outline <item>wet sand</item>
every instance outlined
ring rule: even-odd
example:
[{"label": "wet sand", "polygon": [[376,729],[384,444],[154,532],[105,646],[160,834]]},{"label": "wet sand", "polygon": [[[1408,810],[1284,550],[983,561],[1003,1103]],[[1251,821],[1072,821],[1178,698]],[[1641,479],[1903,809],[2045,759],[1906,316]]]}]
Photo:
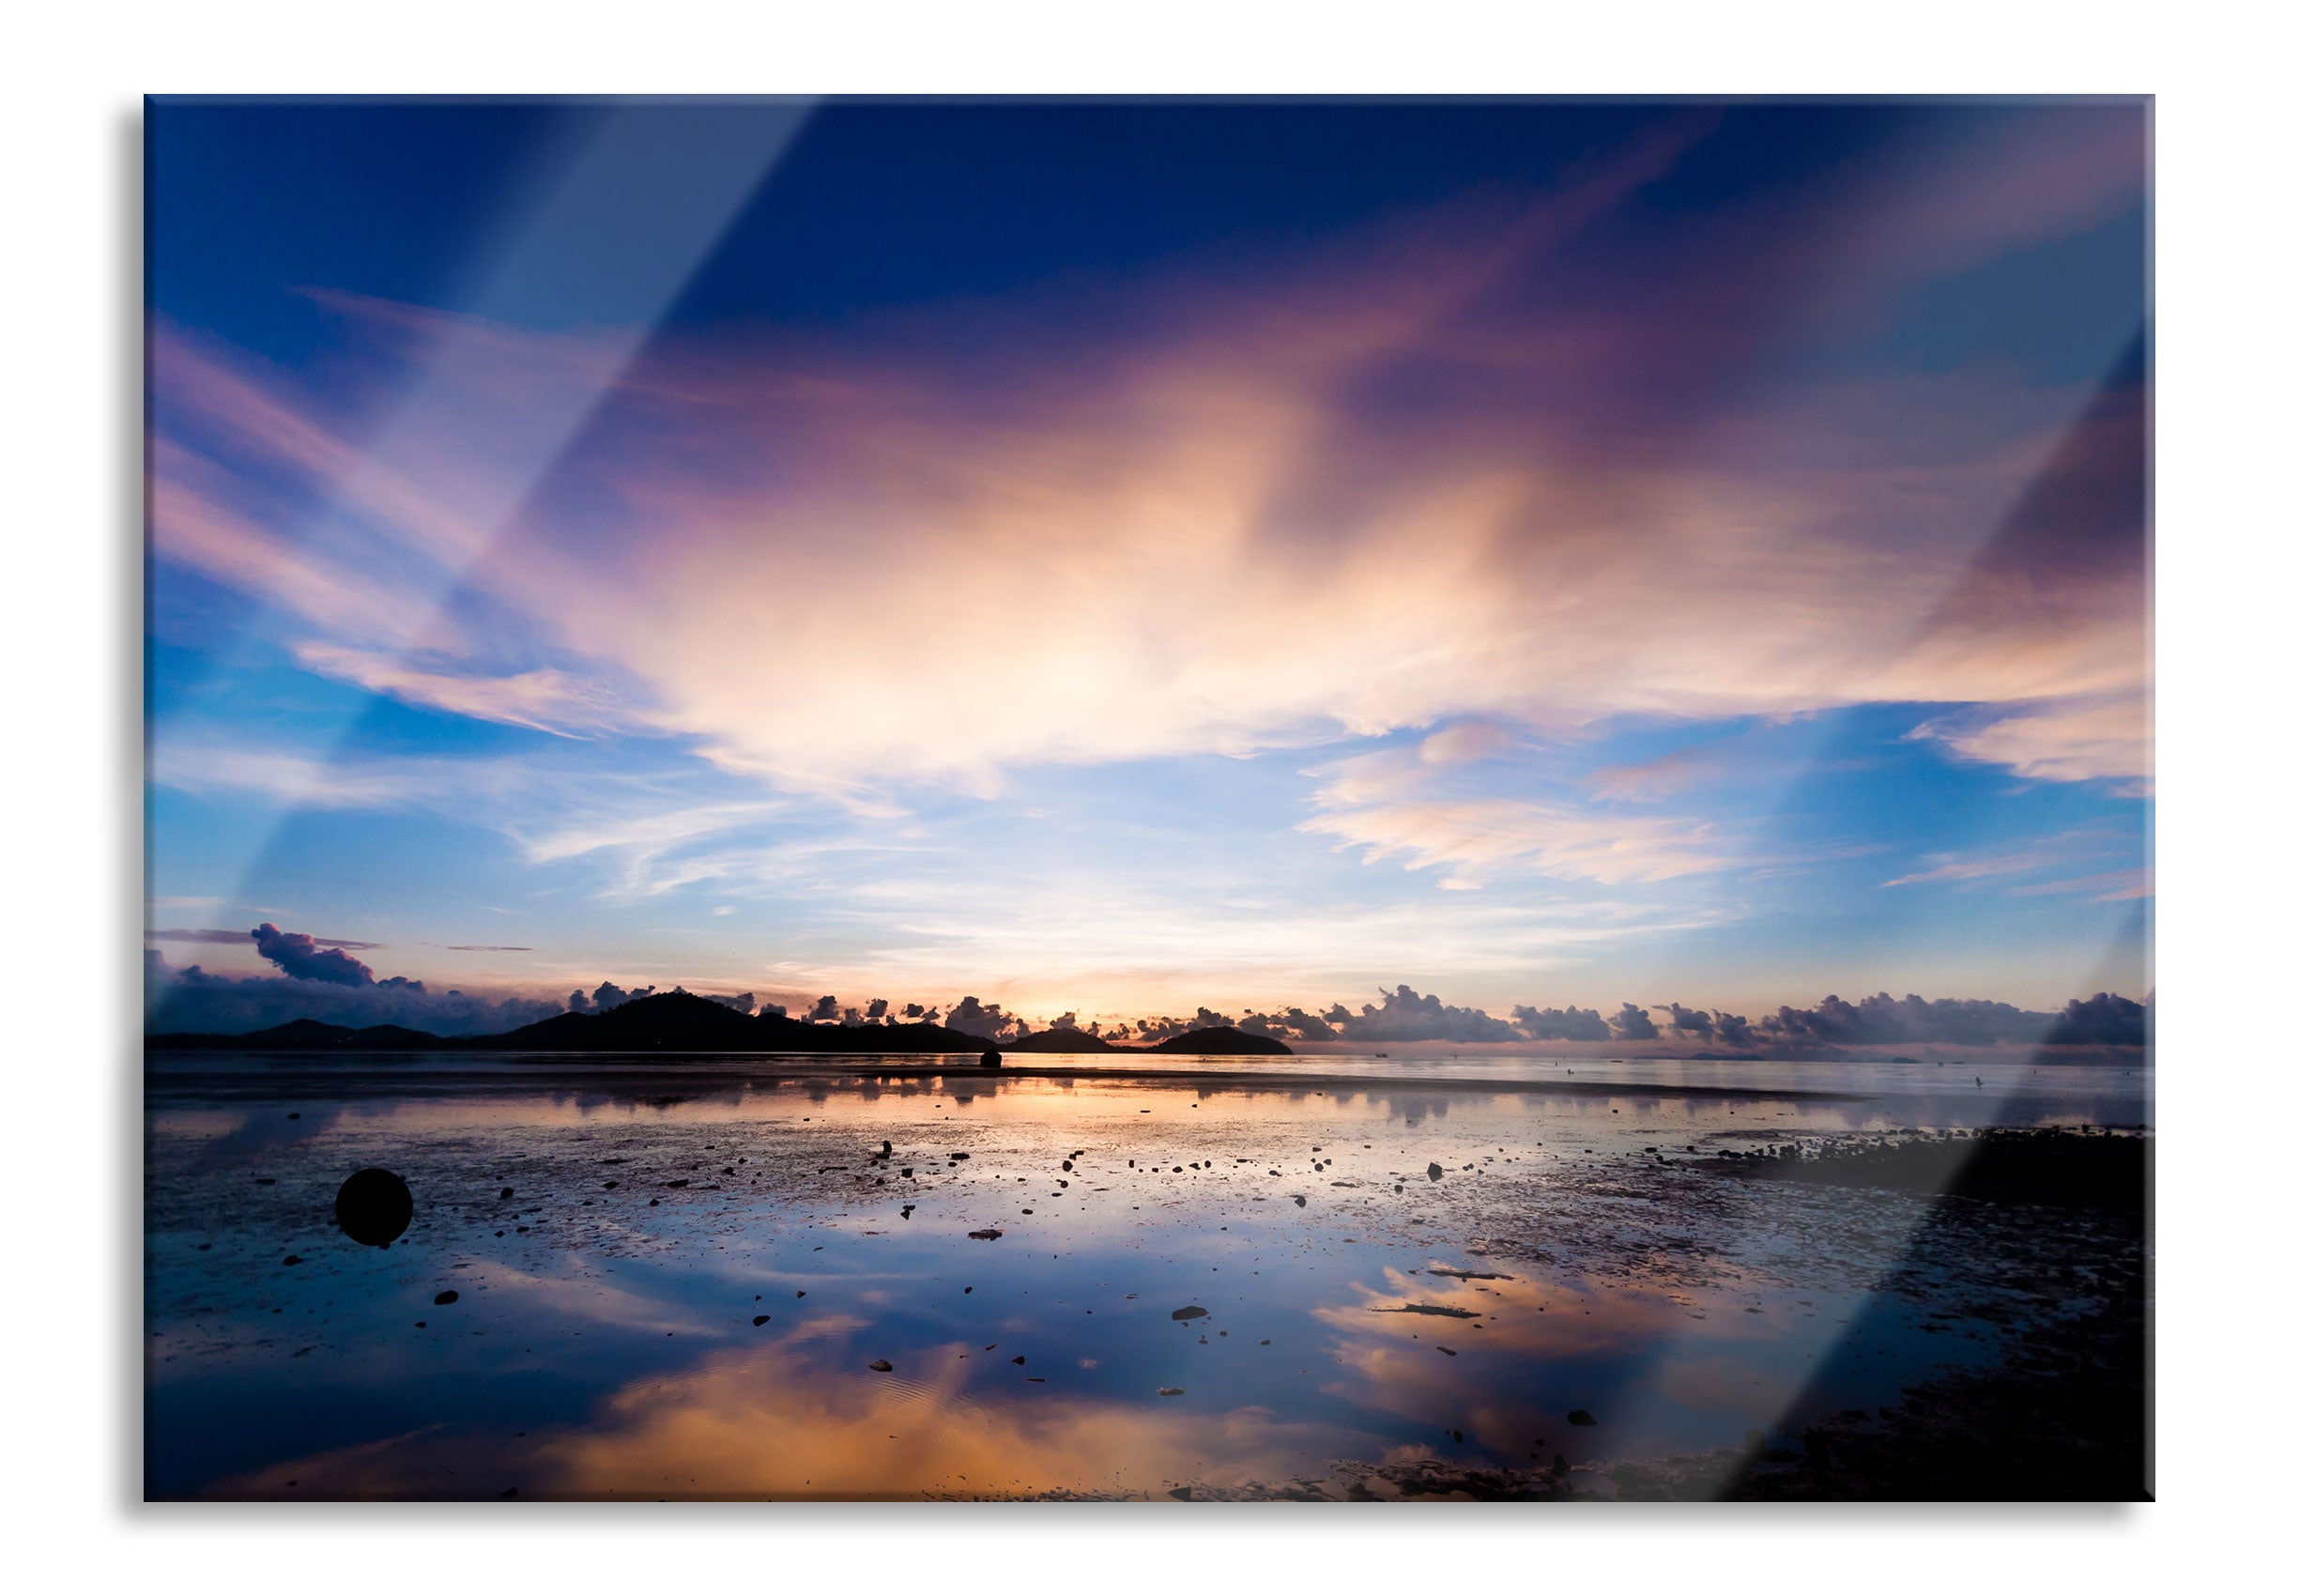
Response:
[{"label": "wet sand", "polygon": [[[1927,1382],[1984,1379],[2143,1280],[2134,1223],[2085,1207],[2041,1211],[1905,1189],[1747,1177],[1757,1150],[1892,1137],[1945,1116],[1920,1096],[1759,1092],[1714,1082],[1392,1080],[1332,1069],[1106,1071],[1038,1065],[993,1078],[755,1059],[587,1072],[579,1087],[437,1060],[384,1070],[156,1067],[147,1084],[147,1491],[156,1497],[1105,1497],[1746,1495],[1748,1431],[1786,1458],[1848,1408],[1878,1415]],[[415,1221],[389,1251],[357,1247],[331,1225],[336,1185],[368,1164],[395,1170],[416,1193]],[[1670,1465],[1726,1452],[1734,1469]]]}]

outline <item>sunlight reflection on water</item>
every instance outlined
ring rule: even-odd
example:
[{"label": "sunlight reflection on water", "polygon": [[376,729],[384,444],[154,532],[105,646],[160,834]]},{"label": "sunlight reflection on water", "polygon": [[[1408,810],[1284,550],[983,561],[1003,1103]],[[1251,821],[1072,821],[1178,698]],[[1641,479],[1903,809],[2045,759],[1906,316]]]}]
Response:
[{"label": "sunlight reflection on water", "polygon": [[[1771,1190],[1686,1166],[1694,1153],[1887,1125],[1970,1123],[1917,1091],[1848,1097],[1672,1097],[1660,1080],[1588,1095],[1434,1085],[1419,1074],[1342,1083],[950,1078],[655,1076],[561,1087],[486,1073],[440,1090],[434,1071],[363,1073],[213,1061],[152,1079],[147,1115],[147,1487],[155,1496],[872,1496],[1164,1494],[1175,1485],[1321,1480],[1333,1460],[1432,1456],[1526,1466],[1726,1444],[1804,1411],[1890,1401],[1903,1383],[1993,1344],[1988,1323],[1924,1334],[1925,1310],[1877,1290],[1927,1209],[1920,1197]],[[336,1183],[370,1163],[401,1173],[417,1194],[416,1222],[388,1251],[353,1247],[327,1219]],[[2146,1096],[2074,1075],[1996,1101],[2037,1118],[2131,1119]]]}]

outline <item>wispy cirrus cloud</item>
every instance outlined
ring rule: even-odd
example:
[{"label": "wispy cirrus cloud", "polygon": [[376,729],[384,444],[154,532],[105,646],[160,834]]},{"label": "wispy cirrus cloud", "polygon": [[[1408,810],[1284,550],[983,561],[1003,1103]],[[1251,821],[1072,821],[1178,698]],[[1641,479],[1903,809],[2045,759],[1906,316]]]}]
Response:
[{"label": "wispy cirrus cloud", "polygon": [[406,702],[474,718],[571,737],[602,730],[633,728],[638,720],[619,708],[611,693],[599,683],[556,668],[543,668],[498,676],[452,668],[452,662],[424,663],[422,657],[357,649],[309,639],[295,646],[295,659],[308,669]]},{"label": "wispy cirrus cloud", "polygon": [[1564,807],[1506,798],[1406,800],[1329,811],[1303,822],[1302,830],[1337,837],[1341,848],[1362,848],[1366,863],[1403,855],[1409,869],[1441,867],[1440,885],[1474,890],[1500,867],[1514,867],[1534,874],[1608,884],[1659,882],[1725,869],[1737,863],[1713,824],[1695,821],[1622,821],[1577,814]]},{"label": "wispy cirrus cloud", "polygon": [[1984,852],[1949,852],[1928,855],[1924,867],[1880,882],[1883,887],[1976,882],[2030,874],[2123,851],[2129,843],[2119,836],[2095,828],[2082,828],[2032,841],[2020,847]]},{"label": "wispy cirrus cloud", "polygon": [[1740,860],[1720,824],[1701,820],[1595,813],[1569,803],[1445,790],[1432,784],[1433,771],[1457,762],[1458,734],[1449,729],[1413,747],[1355,756],[1312,773],[1323,778],[1311,800],[1319,812],[1299,826],[1304,832],[1336,837],[1338,849],[1361,849],[1366,863],[1401,855],[1408,869],[1439,868],[1442,887],[1475,890],[1502,869],[1606,885],[1660,882],[1725,869]]},{"label": "wispy cirrus cloud", "polygon": [[2119,778],[2134,795],[2146,795],[2153,788],[2153,737],[2146,694],[2137,690],[2116,694],[2078,696],[2062,701],[2020,705],[2009,713],[1971,712],[1924,722],[1910,736],[1940,743],[1967,760],[2004,766],[2021,776],[2055,781]]},{"label": "wispy cirrus cloud", "polygon": [[[1279,748],[1454,719],[1502,727],[1577,727],[1622,713],[1696,716],[1791,713],[1878,698],[2041,706],[1949,744],[2052,780],[2138,762],[2130,737],[2112,754],[2062,698],[2137,686],[2143,668],[2138,594],[2093,593],[2045,613],[1966,603],[1943,634],[1892,623],[1948,603],[2085,397],[1956,374],[1752,392],[1697,427],[1651,401],[1648,367],[1733,361],[1706,302],[1581,331],[1511,296],[1515,284],[1568,271],[1553,255],[1681,154],[1684,138],[1626,149],[1570,188],[1520,207],[1371,238],[1347,268],[1322,261],[1215,290],[1190,280],[1133,290],[1157,328],[1050,362],[1028,324],[997,316],[892,355],[807,345],[551,335],[336,295],[326,308],[373,330],[387,380],[391,337],[478,352],[428,368],[386,452],[356,449],[333,402],[163,328],[153,346],[163,447],[156,453],[155,540],[161,554],[284,602],[319,633],[296,646],[314,669],[453,712],[564,732],[616,721],[684,736],[728,769],[851,800],[918,781],[991,793],[1016,767]],[[2027,226],[2041,237],[2127,192],[2119,159],[2077,162],[2046,142],[1935,151],[1941,167],[2005,193],[2064,172]],[[1874,247],[1907,235],[1903,192],[1876,195],[1877,226],[1840,228],[1847,195],[1813,214],[1858,289],[1880,295],[1937,267]],[[379,637],[352,596],[397,579],[424,593],[450,570],[457,605],[370,603],[370,611],[423,618],[420,636]],[[535,441],[568,436],[557,394],[606,382],[602,408],[540,484]],[[498,669],[455,606],[485,604],[516,620],[518,669]],[[1436,370],[1442,401],[1403,409],[1360,399],[1402,373]],[[326,498],[285,528],[262,484],[279,475]],[[1755,269],[1709,289],[1778,315],[1777,286]],[[612,706],[598,682],[630,683],[636,702]],[[1667,624],[1640,623],[1665,589]],[[1998,243],[2016,207],[1981,230]]]},{"label": "wispy cirrus cloud", "polygon": [[2078,878],[2028,884],[2007,888],[2008,895],[2020,897],[2080,895],[2094,902],[2127,901],[2154,897],[2154,868],[2142,867],[2097,873]]},{"label": "wispy cirrus cloud", "polygon": [[[248,947],[253,945],[254,932],[248,930],[234,930],[216,928],[160,928],[146,930],[145,937],[147,942],[165,942]],[[386,946],[381,943],[314,935],[305,939],[318,946],[355,951],[375,950]]]}]

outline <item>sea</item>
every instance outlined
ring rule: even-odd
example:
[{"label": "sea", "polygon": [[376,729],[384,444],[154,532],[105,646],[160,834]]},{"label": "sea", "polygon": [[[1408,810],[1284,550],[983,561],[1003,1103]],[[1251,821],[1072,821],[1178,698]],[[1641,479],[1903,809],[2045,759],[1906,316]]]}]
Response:
[{"label": "sea", "polygon": [[[1381,1499],[1528,1473],[1602,1496],[1624,1464],[1737,1446],[1793,1449],[1817,1416],[1888,1409],[1926,1380],[1994,1366],[2013,1340],[2088,1304],[2076,1214],[1996,1224],[1935,1193],[1745,1178],[1769,1155],[2018,1126],[2130,1135],[2154,1121],[2146,1067],[1993,1060],[1847,1064],[1362,1053],[1279,1058],[1011,1057],[1004,1071],[918,1056],[153,1053],[145,1076],[145,1490],[151,1499]],[[373,1168],[405,1182],[413,1214],[387,1247],[358,1242],[336,1220],[343,1183]]]}]

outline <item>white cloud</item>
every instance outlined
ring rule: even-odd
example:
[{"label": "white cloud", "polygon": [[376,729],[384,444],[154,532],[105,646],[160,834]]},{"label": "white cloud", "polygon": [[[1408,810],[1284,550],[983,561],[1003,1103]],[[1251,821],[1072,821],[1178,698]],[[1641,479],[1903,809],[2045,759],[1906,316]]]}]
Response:
[{"label": "white cloud", "polygon": [[2148,697],[2139,690],[2022,706],[2003,715],[1969,713],[1929,720],[1910,735],[1942,743],[1968,760],[2006,766],[2022,776],[2053,781],[2124,779],[2132,792],[2142,795],[2153,784],[2153,735]]}]

